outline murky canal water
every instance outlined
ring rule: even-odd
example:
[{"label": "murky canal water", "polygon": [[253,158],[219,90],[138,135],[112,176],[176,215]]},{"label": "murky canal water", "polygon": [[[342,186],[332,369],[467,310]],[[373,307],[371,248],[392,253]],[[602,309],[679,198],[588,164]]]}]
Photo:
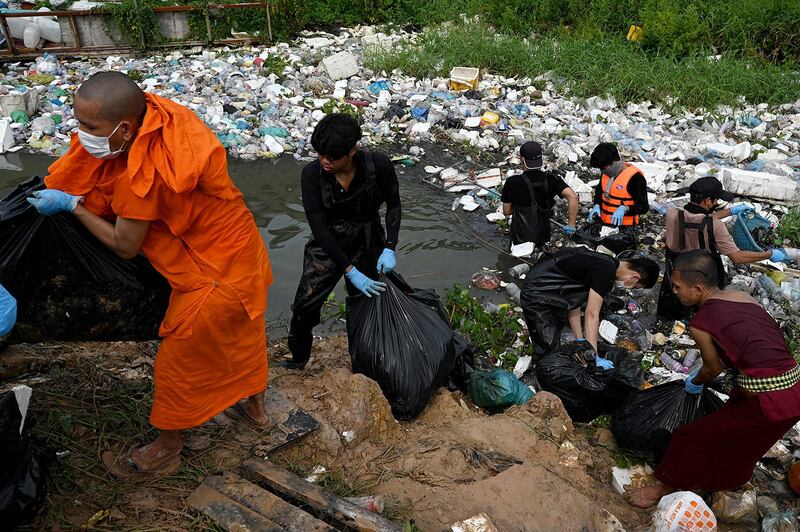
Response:
[{"label": "murky canal water", "polygon": [[[506,269],[516,262],[480,243],[475,236],[456,216],[451,209],[454,196],[440,191],[422,181],[424,164],[435,164],[426,160],[423,164],[409,169],[397,166],[403,205],[403,217],[397,254],[398,264],[397,271],[409,279],[412,285],[424,288],[435,288],[441,294],[455,283],[467,285],[473,273],[483,266]],[[250,161],[229,159],[229,170],[236,184],[243,193],[268,246],[275,280],[270,290],[268,320],[271,334],[282,337],[291,314],[291,305],[301,270],[303,248],[310,234],[300,200],[300,174],[304,165],[289,156],[273,161]],[[41,155],[19,152],[0,156],[0,197],[14,185],[34,175],[46,175],[46,169],[54,159]],[[436,164],[445,165],[457,162],[450,154],[442,154]],[[345,292],[343,282],[336,290],[337,299],[343,300]],[[489,231],[488,235],[496,244],[503,245],[499,236]],[[469,216],[474,220],[480,220],[485,214],[479,210]],[[465,220],[465,213],[459,209],[457,214]]]}]

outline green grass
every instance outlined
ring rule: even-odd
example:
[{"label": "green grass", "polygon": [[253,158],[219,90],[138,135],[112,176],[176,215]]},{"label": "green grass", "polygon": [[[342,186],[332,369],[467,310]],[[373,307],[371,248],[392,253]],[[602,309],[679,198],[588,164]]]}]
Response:
[{"label": "green grass", "polygon": [[274,26],[280,34],[293,34],[307,27],[349,26],[366,23],[392,24],[419,28],[457,19],[462,15],[469,17],[478,15],[505,33],[528,37],[534,32],[543,36],[565,31],[598,39],[623,39],[630,25],[638,23],[645,27],[643,47],[663,54],[681,56],[715,51],[745,57],[755,57],[777,63],[800,60],[800,4],[797,0],[358,0],[347,2],[332,0],[275,0],[273,17]]},{"label": "green grass", "polygon": [[793,64],[780,66],[756,60],[724,56],[716,62],[699,55],[679,60],[672,56],[649,52],[622,39],[596,39],[566,34],[532,40],[498,32],[486,23],[471,21],[456,25],[445,25],[427,29],[415,43],[407,44],[391,50],[366,50],[364,64],[376,71],[401,70],[404,74],[417,77],[446,76],[453,66],[473,66],[506,76],[535,77],[550,71],[561,90],[568,88],[575,96],[612,95],[620,102],[648,100],[691,108],[713,108],[720,104],[736,104],[739,95],[754,103],[786,103],[800,98],[800,78]]}]

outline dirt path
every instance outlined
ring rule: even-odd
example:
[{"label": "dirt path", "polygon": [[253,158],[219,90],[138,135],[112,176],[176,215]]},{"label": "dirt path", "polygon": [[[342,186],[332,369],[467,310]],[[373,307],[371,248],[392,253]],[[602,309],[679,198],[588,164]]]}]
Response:
[{"label": "dirt path", "polygon": [[[574,427],[555,396],[539,393],[528,404],[491,417],[476,409],[461,393],[442,390],[416,421],[397,423],[377,384],[363,376],[350,374],[346,338],[332,337],[318,342],[307,372],[272,369],[271,384],[320,421],[320,429],[309,437],[268,457],[302,475],[319,464],[327,469],[320,482],[341,495],[383,494],[389,517],[405,523],[410,519],[422,531],[450,530],[448,525],[484,511],[500,530],[596,530],[595,519],[607,509],[631,531],[647,524],[651,513],[632,509],[610,487],[610,467],[614,464],[607,449],[594,440],[607,441],[598,431]],[[34,388],[32,412],[38,420],[35,432],[62,454],[54,470],[51,493],[35,524],[49,529],[92,525],[97,528],[212,529],[212,523],[185,507],[184,498],[211,472],[224,468],[235,470],[245,458],[260,454],[258,433],[221,415],[190,434],[193,449],[184,450],[182,468],[173,478],[122,483],[109,476],[98,459],[105,449],[119,450],[154,437],[147,423],[151,394],[152,343],[13,345],[0,358],[0,376],[7,382],[30,381]],[[280,344],[270,349],[278,357],[285,349]],[[23,373],[31,369],[36,373],[32,381]]]}]

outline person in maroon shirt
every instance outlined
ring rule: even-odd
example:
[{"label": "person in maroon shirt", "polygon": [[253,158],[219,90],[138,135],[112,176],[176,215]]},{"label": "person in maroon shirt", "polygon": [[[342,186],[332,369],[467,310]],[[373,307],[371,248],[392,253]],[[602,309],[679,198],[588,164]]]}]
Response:
[{"label": "person in maroon shirt", "polygon": [[663,496],[678,490],[722,491],[734,489],[748,482],[758,461],[800,418],[800,368],[790,353],[777,323],[753,298],[741,291],[718,289],[715,260],[706,250],[697,250],[679,255],[675,260],[673,271],[673,289],[684,306],[699,305],[699,309],[690,323],[690,331],[701,352],[703,366],[688,376],[685,383],[687,393],[697,394],[726,368],[736,371],[735,385],[727,402],[721,409],[686,425],[674,433],[667,450],[655,472],[656,485],[626,490],[625,497],[630,503],[643,508],[656,504]]}]

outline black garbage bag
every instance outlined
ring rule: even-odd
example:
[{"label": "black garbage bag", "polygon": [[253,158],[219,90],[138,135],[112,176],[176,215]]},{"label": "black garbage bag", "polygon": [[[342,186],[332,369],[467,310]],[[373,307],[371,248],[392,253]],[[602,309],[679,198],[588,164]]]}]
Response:
[{"label": "black garbage bag", "polygon": [[603,225],[599,223],[586,223],[573,234],[573,240],[579,243],[585,244],[594,249],[600,245],[604,246],[616,254],[636,248],[637,242],[634,229],[623,228],[617,233],[601,238],[600,233]]},{"label": "black garbage bag", "polygon": [[584,342],[572,342],[545,356],[537,363],[535,370],[537,379],[542,389],[558,396],[573,421],[580,422],[588,422],[603,414],[609,414],[619,407],[629,395],[640,389],[643,379],[643,373],[638,363],[629,357],[625,349],[599,344],[600,354],[614,363],[614,369],[605,370],[595,365],[594,352],[590,345]]},{"label": "black garbage bag", "polygon": [[14,391],[11,391],[0,397],[0,472],[0,522],[5,530],[11,530],[18,526],[30,523],[35,515],[37,506],[46,496],[46,484],[50,466],[55,454],[30,436],[30,422],[27,418],[21,435],[20,426],[22,419]]},{"label": "black garbage bag", "polygon": [[672,435],[677,429],[701,417],[717,410],[723,405],[723,401],[712,391],[705,389],[699,394],[687,394],[683,381],[674,381],[632,394],[613,415],[611,429],[619,446],[629,452],[658,462],[666,450]]},{"label": "black garbage bag", "polygon": [[17,187],[0,202],[0,281],[18,301],[17,325],[12,333],[14,340],[32,342],[50,340],[144,340],[157,338],[159,325],[166,311],[170,292],[169,284],[141,255],[131,260],[122,259],[103,245],[71,215],[63,213],[48,217],[40,215],[26,200],[27,194],[43,187],[42,178],[35,177]]},{"label": "black garbage bag", "polygon": [[422,411],[440,386],[446,384],[453,369],[456,357],[456,344],[454,333],[445,317],[441,304],[433,291],[412,289],[398,274],[381,275],[381,280],[387,284],[387,290],[377,297],[356,296],[347,298],[347,326],[352,372],[364,374],[378,383],[391,406],[396,418],[411,419]]}]

